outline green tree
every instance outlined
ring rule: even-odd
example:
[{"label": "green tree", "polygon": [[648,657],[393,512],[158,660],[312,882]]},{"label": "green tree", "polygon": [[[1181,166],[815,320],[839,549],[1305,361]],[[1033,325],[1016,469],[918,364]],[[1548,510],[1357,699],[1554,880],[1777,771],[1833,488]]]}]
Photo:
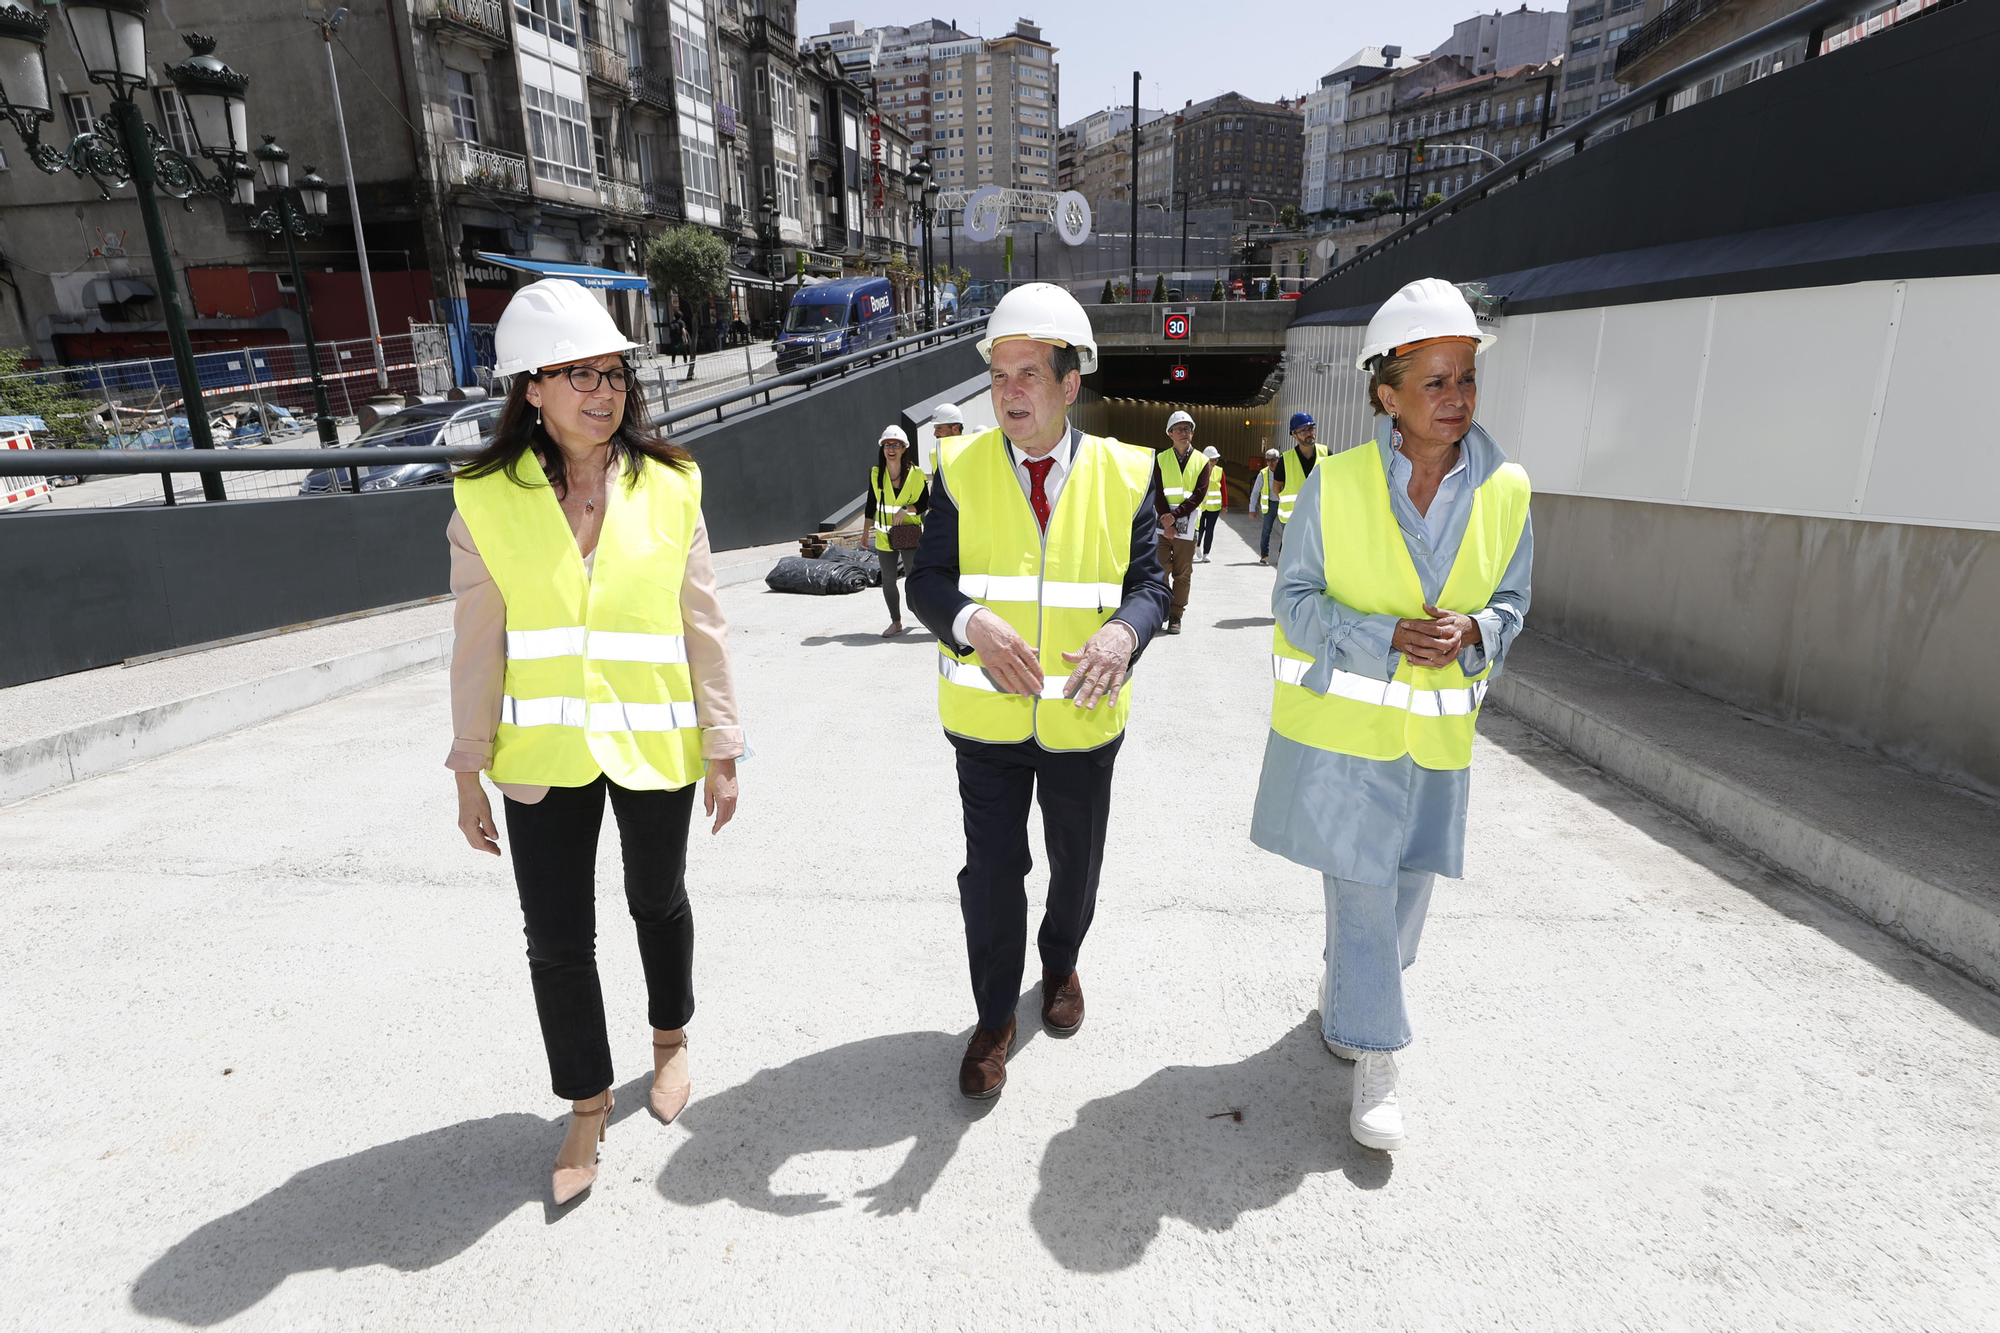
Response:
[{"label": "green tree", "polygon": [[1223,280],[1219,277],[1214,280],[1208,300],[1217,302],[1226,301],[1227,294]]},{"label": "green tree", "polygon": [[1266,280],[1263,296],[1264,300],[1275,300],[1279,298],[1281,287],[1278,277],[1274,274]]},{"label": "green tree", "polygon": [[1422,211],[1427,211],[1443,203],[1445,198],[1441,193],[1434,191],[1423,195],[1420,207]]},{"label": "green tree", "polygon": [[1104,284],[1099,303],[1108,305],[1116,302],[1116,297],[1112,280],[1107,278]]},{"label": "green tree", "polygon": [[40,416],[47,428],[35,434],[37,447],[98,447],[91,437],[90,419],[102,404],[75,394],[60,372],[42,373],[23,369],[23,362],[30,358],[26,351],[0,349],[0,415]]},{"label": "green tree", "polygon": [[647,246],[645,257],[646,274],[655,286],[679,298],[681,308],[690,325],[690,335],[697,338],[713,299],[728,293],[728,246],[717,234],[703,227],[690,224],[671,228],[656,235]]},{"label": "green tree", "polygon": [[1302,212],[1296,205],[1288,204],[1279,211],[1279,223],[1281,228],[1288,231],[1293,231],[1302,229],[1304,222],[1304,216]]},{"label": "green tree", "polygon": [[1393,208],[1396,204],[1396,197],[1394,193],[1386,188],[1377,192],[1370,200],[1371,205],[1378,208]]},{"label": "green tree", "polygon": [[1156,281],[1153,288],[1151,299],[1154,303],[1164,303],[1169,299],[1166,281],[1163,274],[1156,274]]}]

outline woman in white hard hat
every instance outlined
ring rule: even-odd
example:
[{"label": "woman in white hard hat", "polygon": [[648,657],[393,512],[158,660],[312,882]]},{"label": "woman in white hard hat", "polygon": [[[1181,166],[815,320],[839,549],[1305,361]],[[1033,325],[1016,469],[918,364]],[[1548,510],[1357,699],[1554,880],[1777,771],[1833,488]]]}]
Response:
[{"label": "woman in white hard hat", "polygon": [[1203,451],[1211,466],[1208,473],[1209,483],[1202,505],[1202,514],[1197,538],[1200,548],[1196,557],[1200,563],[1209,563],[1215,531],[1222,513],[1226,511],[1228,503],[1227,481],[1221,466],[1219,450],[1213,446],[1207,446]]},{"label": "woman in white hard hat", "polygon": [[1272,722],[1253,821],[1253,842],[1323,874],[1327,916],[1319,1007],[1323,1038],[1335,1056],[1355,1061],[1349,1129],[1367,1147],[1394,1150],[1405,1141],[1394,1054],[1412,1041],[1401,973],[1413,961],[1435,876],[1460,877],[1477,708],[1529,609],[1532,552],[1527,475],[1476,422],[1475,352],[1493,342],[1452,284],[1428,278],[1403,288],[1373,316],[1358,366],[1370,374],[1368,397],[1385,422],[1376,441],[1323,459],[1298,495],[1273,594],[1275,691]]},{"label": "woman in white hard hat", "polygon": [[479,776],[483,772],[503,792],[509,845],[525,923],[531,978],[554,1090],[574,1105],[552,1178],[555,1203],[564,1204],[589,1186],[612,1105],[613,1068],[594,954],[596,846],[607,796],[618,824],[627,903],[636,926],[647,988],[654,1067],[650,1104],[663,1121],[677,1117],[690,1092],[685,1026],[692,1013],[692,925],[683,875],[696,781],[718,832],[737,810],[736,760],[744,751],[701,503],[701,476],[687,452],[647,431],[625,352],[633,346],[593,296],[574,283],[554,278],[517,291],[496,328],[497,373],[514,376],[496,434],[458,473],[449,535],[456,606],[451,691],[455,739],[447,764],[457,779],[460,830],[472,848],[498,856],[500,835]]},{"label": "woman in white hard hat", "polygon": [[878,456],[872,469],[865,509],[865,527],[878,560],[883,594],[892,620],[881,636],[891,638],[904,632],[897,576],[907,577],[913,571],[917,544],[922,532],[922,516],[928,505],[926,474],[918,466],[904,430],[894,425],[885,428],[878,444]]}]

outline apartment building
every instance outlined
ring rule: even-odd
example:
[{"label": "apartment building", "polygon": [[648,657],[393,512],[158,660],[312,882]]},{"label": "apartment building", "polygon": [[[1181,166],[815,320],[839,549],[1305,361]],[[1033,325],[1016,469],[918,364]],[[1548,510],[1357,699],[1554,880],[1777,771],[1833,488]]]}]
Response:
[{"label": "apartment building", "polygon": [[1235,217],[1276,221],[1272,213],[1299,198],[1303,151],[1303,114],[1299,102],[1260,102],[1232,92],[1186,106],[1178,115],[1173,150],[1177,190],[1186,191],[1189,208],[1229,208]]},{"label": "apartment building", "polygon": [[[1404,151],[1395,153],[1397,171],[1403,174],[1407,154],[1407,173],[1390,186],[1398,191],[1407,180],[1407,207],[1414,209],[1431,193],[1449,199],[1495,168],[1493,163],[1474,150],[1486,150],[1507,161],[1541,142],[1544,115],[1562,64],[1553,61],[1537,65],[1527,65],[1415,91],[1393,105],[1387,143]],[[1415,155],[1420,140],[1424,152],[1420,161]]]},{"label": "apartment building", "polygon": [[1419,64],[1418,58],[1401,56],[1400,47],[1388,48],[1398,54],[1386,56],[1384,46],[1371,46],[1360,50],[1322,76],[1315,90],[1303,100],[1303,148],[1300,209],[1310,215],[1344,208],[1343,164],[1347,148],[1349,92],[1385,73]]},{"label": "apartment building", "polygon": [[906,27],[888,26],[864,29],[853,21],[838,22],[806,42],[811,49],[824,45],[846,75],[870,84],[884,112],[910,135],[913,153],[932,161],[935,181],[944,189],[974,190],[985,184],[1035,189],[1056,189],[1059,168],[1060,76],[1055,47],[1043,38],[1039,27],[1024,19],[1003,35],[984,39],[934,18]]},{"label": "apartment building", "polygon": [[1392,114],[1399,103],[1426,90],[1472,77],[1471,67],[1455,56],[1428,56],[1400,69],[1355,70],[1347,94],[1346,146],[1340,166],[1341,196],[1340,211],[1355,212],[1370,208],[1374,199],[1385,190],[1395,194],[1401,187],[1403,167],[1401,148],[1391,143]]},{"label": "apartment building", "polygon": [[1617,59],[1618,47],[1643,25],[1647,0],[1572,0],[1568,15],[1569,29],[1562,83],[1556,114],[1558,124],[1571,123],[1621,96]]},{"label": "apartment building", "polygon": [[[1062,130],[1074,147],[1068,174],[1059,173],[1055,187],[1075,189],[1093,202],[1100,199],[1130,202],[1132,190],[1133,108],[1123,107],[1097,111]],[[1161,132],[1148,132],[1166,116],[1163,110],[1140,108],[1139,119],[1142,139],[1141,164],[1150,163],[1151,175],[1141,184],[1141,199],[1156,198],[1170,187],[1170,146],[1163,161],[1160,148]],[[1171,133],[1163,135],[1170,145]]]},{"label": "apartment building", "polygon": [[1530,11],[1524,3],[1516,11],[1478,14],[1453,26],[1453,35],[1429,54],[1454,56],[1470,67],[1476,77],[1526,65],[1542,65],[1565,51],[1571,17],[1563,11]]}]

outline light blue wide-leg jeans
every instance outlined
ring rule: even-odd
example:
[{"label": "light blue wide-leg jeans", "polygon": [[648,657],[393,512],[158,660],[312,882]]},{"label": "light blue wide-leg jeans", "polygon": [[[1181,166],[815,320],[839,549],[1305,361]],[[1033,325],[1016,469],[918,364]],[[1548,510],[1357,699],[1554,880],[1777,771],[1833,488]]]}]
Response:
[{"label": "light blue wide-leg jeans", "polygon": [[1435,879],[1433,873],[1401,869],[1395,889],[1325,875],[1324,882],[1326,901],[1325,988],[1320,1007],[1323,1037],[1339,1045],[1363,1051],[1396,1051],[1411,1044],[1412,1034],[1404,1000],[1402,971],[1414,961]]}]

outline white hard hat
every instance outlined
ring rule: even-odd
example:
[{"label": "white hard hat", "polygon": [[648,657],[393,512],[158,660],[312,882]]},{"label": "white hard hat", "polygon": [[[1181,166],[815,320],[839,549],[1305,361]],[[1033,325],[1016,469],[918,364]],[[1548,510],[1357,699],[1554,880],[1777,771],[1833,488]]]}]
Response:
[{"label": "white hard hat", "polygon": [[1280,456],[1279,451],[1275,448],[1267,448],[1264,455],[1268,458],[1276,458]]},{"label": "white hard hat", "polygon": [[983,339],[977,345],[982,358],[991,364],[993,343],[1007,339],[1023,338],[1072,347],[1079,353],[1081,374],[1093,374],[1097,368],[1097,348],[1087,315],[1078,301],[1066,290],[1051,283],[1033,282],[1012,289],[997,303],[988,322]]},{"label": "white hard hat", "polygon": [[899,425],[891,425],[882,432],[879,438],[879,443],[885,443],[894,442],[907,447],[909,442],[906,434]]},{"label": "white hard hat", "polygon": [[607,310],[583,287],[568,279],[548,278],[531,283],[515,293],[500,316],[495,331],[496,375],[511,375],[624,351],[639,346],[619,331]]},{"label": "white hard hat", "polygon": [[946,424],[963,424],[963,416],[959,407],[952,403],[944,403],[934,407],[930,420],[933,425]]},{"label": "white hard hat", "polygon": [[1186,412],[1178,410],[1171,414],[1166,425],[1166,430],[1170,432],[1176,425],[1185,424],[1191,427],[1195,425],[1193,418]]},{"label": "white hard hat", "polygon": [[1211,460],[1219,460],[1219,450],[1214,446],[1208,446],[1203,450],[1204,455]]},{"label": "white hard hat", "polygon": [[1367,326],[1364,344],[1355,366],[1365,372],[1376,357],[1394,354],[1395,350],[1442,338],[1464,338],[1474,340],[1479,351],[1495,343],[1495,335],[1481,332],[1469,304],[1456,287],[1443,279],[1427,278],[1411,282],[1382,304]]}]

